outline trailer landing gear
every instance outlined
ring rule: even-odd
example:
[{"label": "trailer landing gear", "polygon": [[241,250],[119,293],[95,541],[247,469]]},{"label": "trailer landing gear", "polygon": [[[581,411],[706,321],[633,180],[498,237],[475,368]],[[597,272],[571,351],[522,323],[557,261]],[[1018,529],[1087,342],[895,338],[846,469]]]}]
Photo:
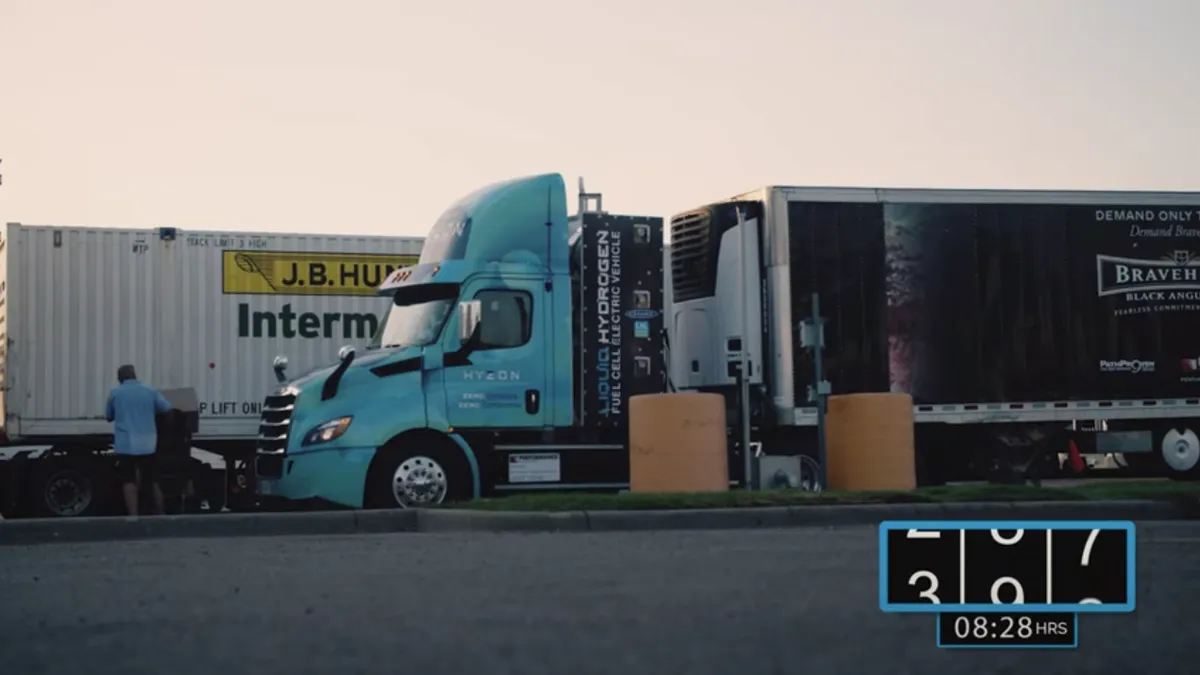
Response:
[{"label": "trailer landing gear", "polygon": [[1002,427],[982,432],[978,438],[977,450],[972,460],[972,468],[976,478],[982,478],[991,484],[1040,486],[1043,480],[1056,477],[1063,471],[1057,453],[1050,449],[1066,443],[1062,436],[1051,429],[1035,427]]}]

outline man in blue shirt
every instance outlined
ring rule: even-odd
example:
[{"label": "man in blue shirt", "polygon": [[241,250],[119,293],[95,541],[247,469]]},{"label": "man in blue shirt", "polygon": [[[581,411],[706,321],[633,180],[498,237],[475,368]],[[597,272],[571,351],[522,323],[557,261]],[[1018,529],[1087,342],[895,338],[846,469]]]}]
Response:
[{"label": "man in blue shirt", "polygon": [[118,370],[119,385],[111,391],[107,401],[106,418],[109,422],[114,422],[114,451],[117,456],[117,471],[122,480],[124,499],[129,514],[135,517],[138,513],[138,498],[140,481],[145,480],[152,482],[156,514],[164,513],[164,499],[156,474],[154,461],[157,442],[156,415],[170,410],[172,406],[158,391],[137,381],[133,365],[123,365]]}]

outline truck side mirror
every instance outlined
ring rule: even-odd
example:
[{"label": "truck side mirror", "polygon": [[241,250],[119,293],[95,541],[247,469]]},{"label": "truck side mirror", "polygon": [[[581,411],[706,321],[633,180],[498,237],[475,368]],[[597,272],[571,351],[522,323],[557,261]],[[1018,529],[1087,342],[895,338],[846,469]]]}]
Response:
[{"label": "truck side mirror", "polygon": [[465,346],[474,342],[480,331],[482,319],[482,304],[479,299],[461,301],[458,305],[459,333],[460,343]]},{"label": "truck side mirror", "polygon": [[275,356],[273,363],[273,368],[278,382],[282,384],[287,380],[285,372],[288,366],[288,359],[282,355]]}]

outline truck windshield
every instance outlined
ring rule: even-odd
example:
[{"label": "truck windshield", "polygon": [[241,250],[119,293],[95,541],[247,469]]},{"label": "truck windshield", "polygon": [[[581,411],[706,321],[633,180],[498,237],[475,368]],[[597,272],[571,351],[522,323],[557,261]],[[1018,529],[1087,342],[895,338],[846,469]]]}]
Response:
[{"label": "truck windshield", "polygon": [[371,346],[377,348],[424,346],[431,344],[437,339],[446,320],[458,297],[459,285],[440,283],[400,288],[393,298],[393,302]]}]

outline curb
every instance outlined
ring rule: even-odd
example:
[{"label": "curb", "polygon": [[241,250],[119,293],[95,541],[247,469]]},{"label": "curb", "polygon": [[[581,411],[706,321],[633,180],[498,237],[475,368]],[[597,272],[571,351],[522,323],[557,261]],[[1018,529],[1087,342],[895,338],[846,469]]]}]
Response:
[{"label": "curb", "polygon": [[434,509],[189,515],[130,518],[117,517],[62,519],[9,520],[0,525],[0,546],[176,538],[319,535],[339,535],[373,533],[534,532],[588,532],[741,529],[873,525],[888,520],[1200,520],[1198,510],[1180,503],[1147,501],[948,503],[878,504],[646,511],[620,510],[553,512],[493,512],[458,509]]},{"label": "curb", "polygon": [[180,538],[316,535],[332,535],[416,531],[417,515],[415,511],[394,510],[390,511],[345,511],[282,513],[242,513],[160,516],[134,518],[126,517],[8,520],[0,526],[0,546],[17,545]]}]

